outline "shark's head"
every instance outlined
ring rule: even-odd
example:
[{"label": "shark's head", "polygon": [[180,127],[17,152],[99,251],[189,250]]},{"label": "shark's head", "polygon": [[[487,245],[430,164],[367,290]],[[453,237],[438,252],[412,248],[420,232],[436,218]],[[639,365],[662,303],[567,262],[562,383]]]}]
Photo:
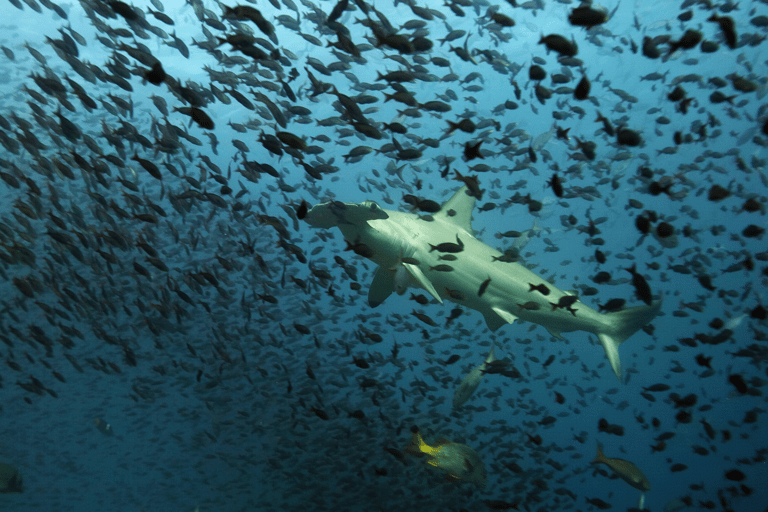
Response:
[{"label": "shark's head", "polygon": [[370,220],[386,219],[390,216],[375,202],[371,201],[365,201],[361,203],[344,203],[337,201],[331,201],[313,206],[307,213],[304,220],[312,226],[322,228],[328,228],[345,224],[361,225]]}]

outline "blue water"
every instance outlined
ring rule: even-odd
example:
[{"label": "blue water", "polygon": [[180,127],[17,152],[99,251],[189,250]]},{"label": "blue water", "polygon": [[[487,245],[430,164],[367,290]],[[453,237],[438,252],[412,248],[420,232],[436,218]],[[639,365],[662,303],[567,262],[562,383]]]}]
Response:
[{"label": "blue water", "polygon": [[[419,19],[433,49],[406,56],[376,42],[354,0],[339,19],[362,54],[358,60],[325,44],[338,38],[318,17],[330,14],[334,2],[255,5],[274,25],[284,81],[295,67],[295,103],[281,92],[275,65],[249,68],[250,59],[225,44],[207,52],[199,43],[235,31],[218,4],[204,1],[207,14],[177,0],[162,6],[173,28],[145,13],[146,22],[178,37],[190,51],[187,59],[166,38],[118,18],[94,17],[114,30],[114,45],[78,3],[60,3],[66,22],[49,7],[15,1],[3,4],[0,43],[13,54],[0,54],[0,112],[11,128],[3,127],[0,325],[0,460],[23,474],[24,492],[0,495],[0,511],[489,510],[497,500],[527,510],[597,510],[596,497],[619,511],[638,506],[640,492],[592,462],[599,441],[607,456],[632,461],[652,483],[644,501],[646,510],[765,510],[768,502],[763,390],[766,376],[766,325],[759,312],[765,300],[765,235],[744,236],[749,225],[766,229],[766,135],[763,3],[718,3],[712,10],[663,2],[608,2],[609,20],[589,33],[567,22],[576,2],[502,3],[497,10],[513,18],[516,26],[492,31],[484,2],[462,7],[464,17],[434,1],[432,20],[418,18],[404,2],[375,5],[400,34],[412,34]],[[477,238],[503,251],[516,241],[499,233],[531,230],[521,261],[562,290],[575,290],[591,308],[617,297],[640,306],[627,269],[635,263],[662,304],[662,314],[621,346],[622,380],[617,380],[595,335],[573,331],[557,341],[541,326],[518,322],[491,333],[479,313],[469,310],[446,326],[453,303],[418,305],[405,293],[372,310],[366,298],[376,265],[348,250],[338,229],[317,230],[294,218],[303,199],[309,206],[332,199],[349,203],[373,200],[388,210],[408,210],[404,193],[443,203],[461,184],[441,175],[447,160],[461,174],[477,175],[484,193],[472,216]],[[212,97],[201,107],[216,125],[204,130],[174,109],[188,106],[165,85],[142,84],[141,65],[117,44],[135,45],[131,32],[179,83],[210,92],[213,72],[231,72],[255,109]],[[489,483],[483,491],[449,479],[412,455],[400,461],[387,451],[406,449],[415,424],[431,444],[441,437],[471,446],[485,463]],[[380,140],[359,135],[349,122],[323,127],[318,121],[341,115],[333,93],[312,96],[308,71],[347,96],[371,95],[376,101],[359,103],[364,117],[384,135]],[[523,375],[520,379],[488,374],[463,409],[451,411],[452,396],[461,379],[484,359],[491,346]],[[451,111],[400,115],[408,106],[383,96],[395,92],[376,76],[404,66],[424,66],[419,80],[401,84],[422,103],[440,98]],[[690,28],[720,45],[713,54],[694,47],[651,59],[631,50],[647,36],[678,40]],[[322,180],[311,178],[290,154],[273,155],[258,140],[279,130],[302,136],[310,147],[303,162],[324,168]],[[547,72],[543,87],[575,87],[584,72],[591,81],[590,99],[579,102],[566,90],[541,103],[527,74],[534,57]],[[46,40],[62,39],[60,31],[82,35],[77,57],[103,77],[88,82]],[[583,67],[564,67],[538,40],[546,34],[561,34],[576,43]],[[648,211],[675,227],[676,245],[639,233],[634,220]],[[611,123],[640,133],[642,146],[619,146],[595,120],[599,110]],[[396,121],[408,127],[408,135],[393,135],[402,146],[422,149],[420,158],[395,162],[392,135],[381,124]],[[243,154],[231,141],[247,145],[246,160],[274,166],[281,178],[264,173],[254,182],[243,177]],[[165,123],[191,135],[172,155],[157,150]],[[715,12],[735,20],[737,48],[727,47],[718,24],[706,20]],[[457,130],[431,149],[420,140],[439,139],[464,116],[479,126],[473,134]],[[283,129],[251,91],[263,93],[289,118]],[[667,96],[679,82],[692,102],[684,115]],[[42,91],[32,74],[62,81],[67,96]],[[482,141],[483,159],[462,160],[464,144]],[[575,138],[596,143],[596,159],[585,162]],[[161,182],[131,159],[135,154],[160,166]],[[77,97],[65,75],[98,103],[90,112]],[[751,81],[756,91],[737,91],[728,76],[735,73]],[[68,142],[56,110],[83,133]],[[154,247],[167,270],[156,268],[138,242]],[[319,38],[322,47],[307,41],[280,15],[299,20],[301,32]],[[697,396],[696,405],[676,408],[670,394]],[[555,171],[563,181],[564,198],[557,198],[548,183]],[[131,92],[103,78],[123,70]],[[359,161],[344,161],[357,145],[374,149]],[[512,199],[517,193],[543,203],[540,212]],[[119,112],[109,94],[132,102],[133,113]],[[621,436],[599,431],[599,420],[625,428]],[[465,44],[476,62],[466,62],[449,49]],[[724,200],[707,199],[714,184],[731,192]],[[164,97],[171,112],[165,118],[150,96]],[[429,327],[412,315],[414,309],[433,318],[439,327]],[[727,327],[733,332],[717,345],[705,341]],[[662,433],[674,433],[662,451],[652,451]],[[465,30],[467,35],[441,45],[449,30]],[[552,74],[572,74],[569,83],[552,85]],[[652,181],[671,186],[666,193],[650,194]],[[599,270],[612,274],[608,284],[591,281]],[[712,277],[713,292],[699,284],[698,273]],[[675,145],[674,131],[692,135],[692,141]],[[709,97],[716,89],[732,99],[714,104]],[[253,22],[242,21],[243,29],[266,39]],[[569,128],[569,140],[556,138],[553,126]],[[327,75],[307,63],[310,58],[332,68]],[[734,375],[744,379],[746,394],[728,381]],[[310,115],[288,114],[290,105],[304,106]],[[202,193],[217,194],[227,204],[218,207]],[[744,473],[743,482],[726,478],[734,468]],[[600,266],[593,257],[598,246],[608,259]],[[295,245],[308,262],[303,263],[285,245]],[[352,357],[365,358],[371,368],[357,368]],[[42,53],[45,69],[24,46]],[[672,389],[641,394],[656,383]],[[430,62],[435,56],[449,60],[450,68]],[[695,359],[711,356],[711,372]],[[742,210],[752,198],[762,211]],[[137,1],[136,11],[161,8]],[[27,131],[46,147],[33,149]],[[691,414],[687,423],[675,419],[680,410]],[[81,171],[74,154],[91,164]],[[587,234],[590,218],[600,233]],[[291,278],[310,283],[305,292]],[[676,19],[691,8],[692,20]],[[536,163],[526,151],[535,143]],[[703,421],[716,431],[709,439]],[[454,353],[460,361],[442,365]]]}]

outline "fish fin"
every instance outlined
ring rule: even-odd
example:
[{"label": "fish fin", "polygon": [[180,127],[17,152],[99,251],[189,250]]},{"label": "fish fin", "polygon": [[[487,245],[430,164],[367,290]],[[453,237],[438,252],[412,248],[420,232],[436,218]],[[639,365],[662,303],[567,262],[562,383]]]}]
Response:
[{"label": "fish fin", "polygon": [[597,441],[597,452],[592,464],[604,462],[606,458],[602,451],[602,446],[599,441],[598,443]]},{"label": "fish fin", "polygon": [[483,313],[486,323],[488,327],[491,331],[495,331],[504,325],[506,325],[508,322],[494,311],[495,310],[491,309]]},{"label": "fish fin", "polygon": [[632,307],[621,311],[603,314],[606,325],[605,331],[598,334],[598,338],[603,346],[612,368],[617,377],[621,380],[621,367],[618,350],[619,346],[636,332],[652,321],[659,314],[662,301],[658,300],[649,306]]},{"label": "fish fin", "polygon": [[551,336],[552,336],[558,339],[559,340],[563,340],[565,339],[561,334],[560,332],[548,328],[547,330]]},{"label": "fish fin", "polygon": [[[431,282],[424,274],[418,266],[413,264],[403,263],[402,265],[406,268],[416,281],[429,293],[437,300],[441,303],[443,302],[439,295],[435,289]],[[394,290],[394,283],[393,288]]]},{"label": "fish fin", "polygon": [[497,315],[504,320],[505,323],[512,323],[518,319],[518,317],[510,312],[506,310],[502,309],[498,307],[493,307],[492,310]]},{"label": "fish fin", "polygon": [[395,290],[394,273],[387,269],[379,266],[369,289],[368,300],[370,307],[375,308],[384,302],[391,294]]},{"label": "fish fin", "polygon": [[491,363],[496,360],[494,352],[495,350],[495,344],[493,344],[491,349],[489,353],[484,362],[487,365]]},{"label": "fish fin", "polygon": [[471,225],[471,218],[476,198],[468,194],[468,187],[465,185],[460,188],[449,200],[444,203],[440,211],[434,214],[433,217],[440,218],[457,226],[463,229],[470,234],[474,234]]},{"label": "fish fin", "polygon": [[[426,444],[419,432],[414,432],[416,433],[412,433],[412,440],[413,444],[417,447],[420,452],[430,455],[434,455],[436,451],[435,447]],[[431,464],[432,464],[432,461],[427,461]]]}]

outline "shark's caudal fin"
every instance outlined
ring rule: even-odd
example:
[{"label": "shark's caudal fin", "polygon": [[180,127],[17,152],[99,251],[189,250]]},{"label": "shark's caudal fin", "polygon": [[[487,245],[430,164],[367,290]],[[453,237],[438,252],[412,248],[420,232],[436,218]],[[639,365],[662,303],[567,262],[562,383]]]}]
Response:
[{"label": "shark's caudal fin", "polygon": [[618,350],[619,346],[636,332],[652,321],[660,313],[661,299],[648,306],[633,307],[618,312],[605,314],[606,330],[598,334],[599,340],[603,346],[612,368],[617,377],[621,380],[621,367]]}]

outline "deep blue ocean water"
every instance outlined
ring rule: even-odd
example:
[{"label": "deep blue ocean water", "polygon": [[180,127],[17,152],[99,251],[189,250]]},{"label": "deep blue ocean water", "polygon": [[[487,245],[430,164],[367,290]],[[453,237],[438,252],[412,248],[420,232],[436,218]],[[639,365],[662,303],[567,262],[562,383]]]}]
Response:
[{"label": "deep blue ocean water", "polygon": [[[3,3],[0,108],[2,117],[0,251],[0,460],[23,475],[23,493],[0,494],[0,511],[485,510],[516,504],[520,511],[622,509],[637,507],[641,493],[592,461],[599,441],[606,455],[632,461],[653,485],[644,500],[646,510],[767,510],[765,384],[768,353],[765,316],[766,93],[764,3],[612,2],[602,4],[610,19],[588,32],[567,22],[577,2],[484,3],[441,4],[380,3],[368,15],[378,29],[433,41],[431,50],[408,53],[377,43],[361,6],[353,0],[338,18],[361,55],[325,46],[339,38],[326,21],[335,2],[254,4],[274,27],[273,42],[251,21],[240,22],[268,55],[259,63],[217,40],[237,30],[218,3],[135,2],[144,22],[106,15],[121,4],[83,5],[59,2],[65,21],[49,6],[16,0]],[[622,380],[617,380],[595,335],[574,331],[557,340],[539,325],[517,322],[491,333],[480,314],[464,307],[461,317],[447,324],[454,303],[420,305],[408,299],[415,288],[372,309],[366,298],[377,265],[348,250],[338,229],[318,230],[296,219],[302,203],[375,201],[385,209],[409,211],[405,193],[443,203],[460,185],[454,172],[477,176],[484,193],[472,216],[477,239],[501,250],[521,245],[521,262],[563,290],[574,290],[590,308],[618,297],[639,306],[628,268],[635,264],[662,305],[662,314],[621,346]],[[485,490],[452,480],[404,451],[415,424],[430,444],[443,437],[476,449],[489,474]],[[488,374],[463,408],[452,412],[451,401],[461,379],[484,359],[491,347],[520,372],[520,379]],[[408,68],[418,79],[400,84],[420,103],[442,100],[451,110],[442,113],[384,98],[396,91],[376,74]],[[309,73],[357,102],[369,126],[377,127],[382,138],[365,137],[332,91],[313,95]],[[283,140],[281,157],[259,141],[279,130],[301,136],[311,148],[292,151],[321,172],[321,180],[308,174]],[[176,81],[154,86],[141,79],[146,66],[128,52],[141,43]],[[577,44],[579,64],[564,65],[538,41],[547,34],[560,34]],[[216,125],[209,130],[189,121],[179,86],[198,90],[199,106]],[[643,137],[639,146],[621,145],[595,121],[598,115]],[[719,48],[668,50],[690,28]],[[535,62],[548,73],[540,85],[555,93],[542,103],[528,72]],[[713,13],[735,21],[737,42],[730,49]],[[577,101],[571,90],[584,75],[592,81],[588,100]],[[245,170],[244,160],[271,165],[279,176]],[[489,25],[496,10],[516,20],[513,28]],[[464,145],[481,141],[482,158],[465,161]],[[392,138],[421,155],[397,160]],[[643,56],[643,37],[657,41],[660,58]],[[463,117],[476,123],[475,132],[446,131]],[[282,127],[257,92],[266,96],[287,119]],[[162,180],[154,178],[133,155],[157,164]],[[601,420],[624,428],[621,436],[601,431]],[[563,182],[563,198],[547,183],[555,172]],[[210,87],[243,93],[250,107]],[[359,160],[344,156],[358,146],[373,148]],[[637,217],[651,218],[651,235],[639,232]],[[675,229],[671,237],[654,235],[664,221]],[[382,123],[406,125],[408,134],[393,134]],[[171,17],[173,28],[147,12],[150,8]],[[679,84],[685,91],[683,102],[667,98]],[[88,109],[70,79],[97,105]],[[435,319],[436,328],[420,322],[413,310]],[[153,95],[167,101],[167,116],[152,102]],[[588,141],[596,143],[592,161],[581,150]],[[527,232],[527,244],[501,233]],[[594,283],[599,270],[611,273],[608,283]],[[188,58],[177,48],[171,33],[186,45]],[[288,82],[296,101],[287,96],[279,79]],[[353,357],[366,359],[369,369],[353,365]],[[594,260],[596,248],[607,256],[603,265]],[[466,34],[440,43],[454,29]],[[690,394],[695,404],[675,403]],[[670,389],[645,391],[658,383]]]}]

